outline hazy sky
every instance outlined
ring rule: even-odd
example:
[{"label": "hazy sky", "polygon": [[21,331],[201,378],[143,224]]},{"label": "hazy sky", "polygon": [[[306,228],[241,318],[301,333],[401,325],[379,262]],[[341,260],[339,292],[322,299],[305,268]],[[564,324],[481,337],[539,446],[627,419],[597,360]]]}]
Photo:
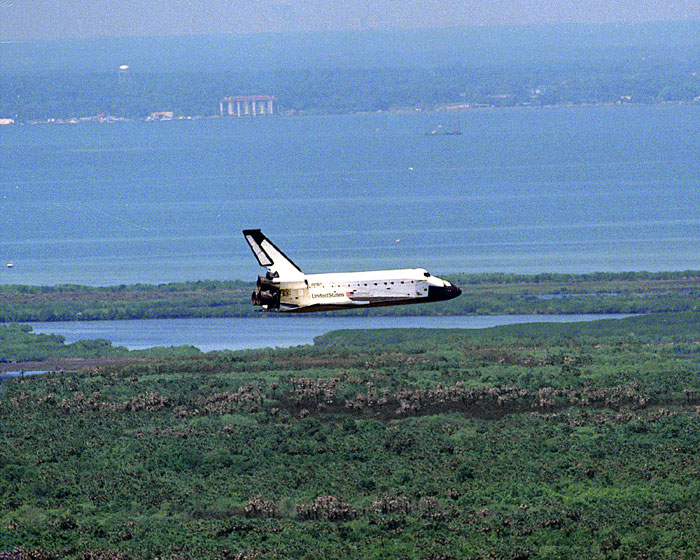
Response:
[{"label": "hazy sky", "polygon": [[0,0],[0,40],[119,36],[166,36],[173,35],[388,28],[448,27],[478,25],[519,25],[528,24],[668,21],[700,18],[700,0],[395,0],[263,0]]}]

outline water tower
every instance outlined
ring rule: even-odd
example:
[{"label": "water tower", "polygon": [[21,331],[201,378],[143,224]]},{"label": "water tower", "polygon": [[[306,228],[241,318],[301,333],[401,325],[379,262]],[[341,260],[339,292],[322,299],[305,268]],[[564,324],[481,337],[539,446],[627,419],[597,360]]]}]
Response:
[{"label": "water tower", "polygon": [[127,82],[129,79],[130,73],[129,75],[130,68],[127,64],[123,64],[119,66],[118,71],[118,80],[119,84],[123,84]]}]

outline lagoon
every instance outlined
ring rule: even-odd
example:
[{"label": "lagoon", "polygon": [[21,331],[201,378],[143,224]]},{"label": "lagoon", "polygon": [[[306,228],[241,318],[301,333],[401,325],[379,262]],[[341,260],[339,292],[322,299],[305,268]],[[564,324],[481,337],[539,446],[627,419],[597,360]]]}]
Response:
[{"label": "lagoon", "polygon": [[205,352],[219,350],[236,350],[273,347],[288,347],[313,343],[314,337],[339,329],[418,328],[477,329],[510,324],[534,322],[554,322],[559,323],[605,319],[615,319],[627,316],[618,314],[596,315],[579,315],[524,316],[520,315],[427,317],[370,317],[305,315],[287,316],[267,315],[251,318],[164,319],[108,321],[30,323],[36,333],[63,335],[69,344],[78,340],[99,338],[109,340],[116,346],[124,346],[130,349],[140,349],[157,346],[192,345]]}]

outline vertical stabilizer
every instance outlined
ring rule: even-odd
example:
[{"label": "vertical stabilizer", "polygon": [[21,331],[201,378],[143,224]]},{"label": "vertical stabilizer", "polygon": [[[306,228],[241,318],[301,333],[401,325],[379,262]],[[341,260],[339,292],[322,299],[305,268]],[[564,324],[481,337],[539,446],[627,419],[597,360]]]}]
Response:
[{"label": "vertical stabilizer", "polygon": [[273,276],[278,277],[287,281],[299,280],[303,279],[304,274],[299,267],[278,248],[258,229],[243,230],[243,235],[250,246],[259,264],[269,270]]}]

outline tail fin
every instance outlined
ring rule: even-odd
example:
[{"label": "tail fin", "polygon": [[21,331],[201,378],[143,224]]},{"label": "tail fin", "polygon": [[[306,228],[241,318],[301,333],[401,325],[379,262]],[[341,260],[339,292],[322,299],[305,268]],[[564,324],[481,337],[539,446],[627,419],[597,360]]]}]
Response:
[{"label": "tail fin", "polygon": [[260,229],[248,229],[243,231],[243,235],[250,246],[257,260],[261,266],[265,267],[275,276],[283,277],[286,280],[293,280],[302,278],[304,275],[300,268],[279,249],[262,233]]}]

